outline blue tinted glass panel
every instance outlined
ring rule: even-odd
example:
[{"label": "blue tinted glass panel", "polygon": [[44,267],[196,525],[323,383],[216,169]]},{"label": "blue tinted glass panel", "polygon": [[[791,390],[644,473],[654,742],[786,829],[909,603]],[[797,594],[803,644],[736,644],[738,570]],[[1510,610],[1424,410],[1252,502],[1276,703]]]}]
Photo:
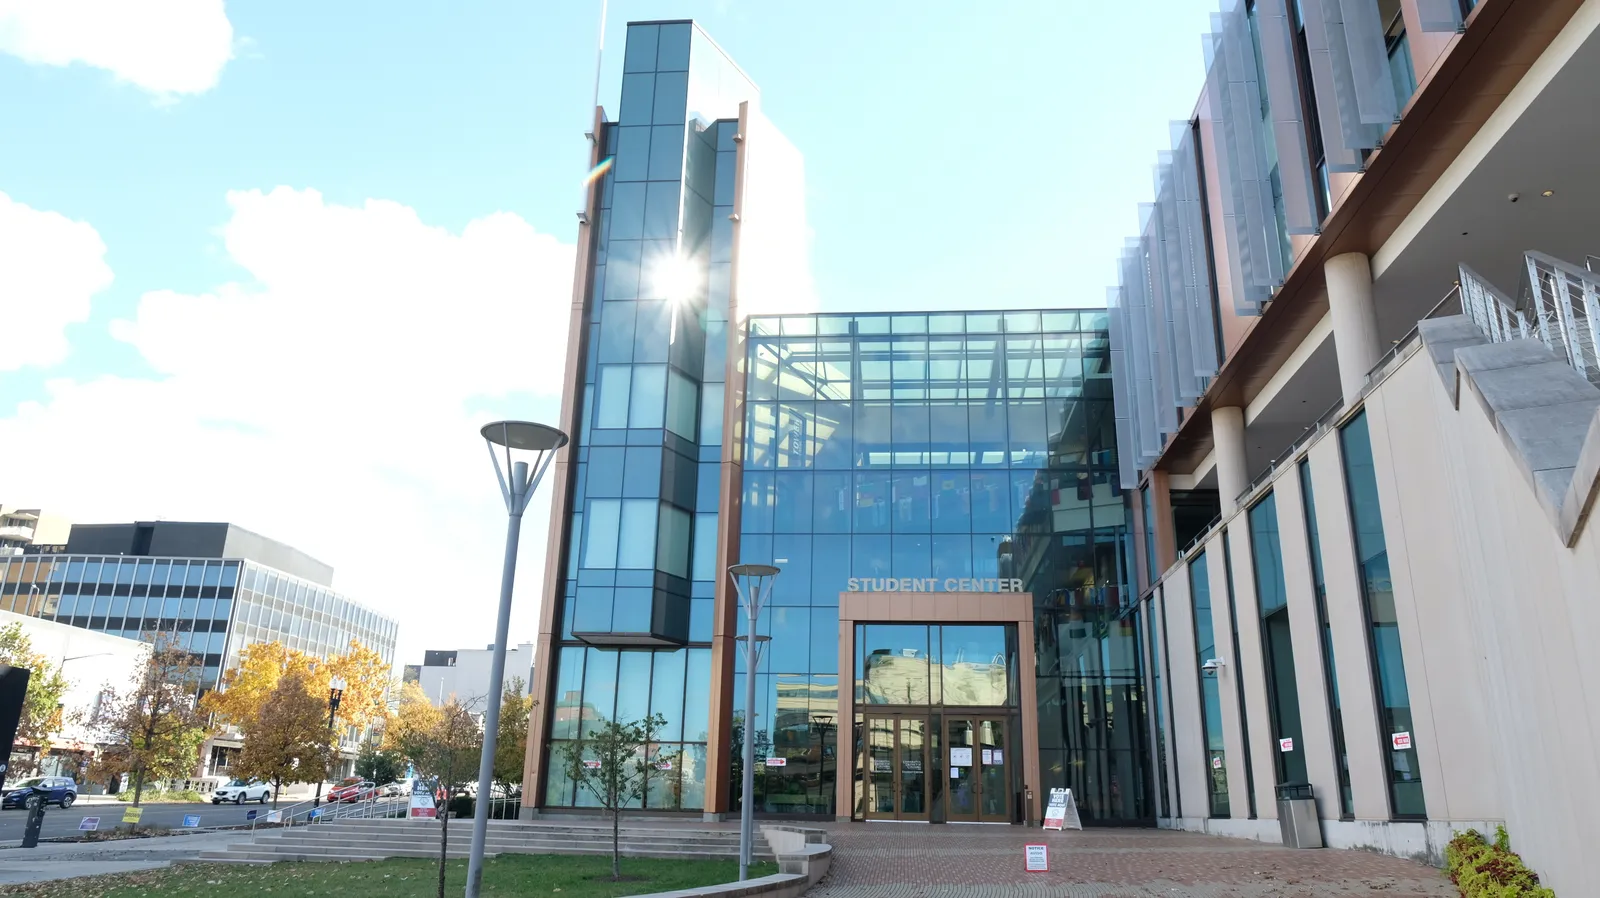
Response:
[{"label": "blue tinted glass panel", "polygon": [[660,71],[683,71],[689,69],[692,25],[687,22],[660,25],[659,41],[656,68]]},{"label": "blue tinted glass panel", "polygon": [[629,25],[625,47],[624,72],[648,72],[656,69],[658,40],[661,26],[652,24],[646,25]]},{"label": "blue tinted glass panel", "polygon": [[677,72],[664,72],[655,76],[655,81],[653,122],[657,125],[679,125],[679,135],[686,118],[688,75],[687,70]]}]

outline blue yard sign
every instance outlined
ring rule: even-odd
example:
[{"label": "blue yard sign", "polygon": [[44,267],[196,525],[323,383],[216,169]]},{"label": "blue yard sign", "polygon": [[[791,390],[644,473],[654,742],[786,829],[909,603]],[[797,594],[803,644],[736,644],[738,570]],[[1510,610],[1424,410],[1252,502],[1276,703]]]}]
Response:
[{"label": "blue yard sign", "polygon": [[247,811],[247,821],[252,821],[256,820],[258,815],[258,811],[254,810]]},{"label": "blue yard sign", "polygon": [[98,828],[100,817],[85,817],[80,822],[79,831],[96,831]]},{"label": "blue yard sign", "polygon": [[183,827],[190,828],[196,828],[200,826],[200,815],[185,815],[183,819]]}]

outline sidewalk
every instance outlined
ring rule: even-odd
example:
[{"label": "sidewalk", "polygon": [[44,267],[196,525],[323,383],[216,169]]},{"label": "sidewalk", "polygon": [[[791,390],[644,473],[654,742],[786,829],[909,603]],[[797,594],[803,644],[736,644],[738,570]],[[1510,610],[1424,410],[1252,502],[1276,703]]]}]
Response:
[{"label": "sidewalk", "polygon": [[194,859],[203,851],[227,848],[228,844],[248,839],[248,835],[237,832],[219,832],[103,842],[42,843],[34,849],[0,848],[0,885],[72,878],[102,874],[129,872],[165,867],[176,861]]}]

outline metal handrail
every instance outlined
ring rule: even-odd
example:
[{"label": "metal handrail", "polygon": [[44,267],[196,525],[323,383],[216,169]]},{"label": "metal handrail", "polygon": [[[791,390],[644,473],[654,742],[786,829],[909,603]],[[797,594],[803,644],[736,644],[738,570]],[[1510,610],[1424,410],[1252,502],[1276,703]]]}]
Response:
[{"label": "metal handrail", "polygon": [[1370,387],[1389,363],[1412,344],[1419,337],[1421,321],[1431,320],[1452,298],[1459,300],[1464,314],[1464,304],[1461,281],[1457,281],[1450,291],[1437,303],[1404,335],[1373,365],[1366,376],[1366,384]]},{"label": "metal handrail", "polygon": [[1254,479],[1236,498],[1236,505],[1241,508],[1246,507],[1259,488],[1274,478],[1279,468],[1294,458],[1301,450],[1318,436],[1330,429],[1332,422],[1345,407],[1341,397],[1311,424],[1307,426],[1301,435],[1285,450],[1270,462],[1268,468]]},{"label": "metal handrail", "polygon": [[1568,364],[1593,384],[1600,386],[1600,295],[1600,274],[1537,251],[1529,251],[1524,255],[1525,267],[1520,297],[1527,300],[1539,325],[1540,334],[1547,347],[1566,358]]},{"label": "metal handrail", "polygon": [[1513,300],[1464,264],[1460,268],[1464,312],[1493,343],[1518,339],[1537,339],[1594,385],[1600,386],[1600,289],[1600,274],[1537,251],[1524,253],[1524,263],[1517,297]]},{"label": "metal handrail", "polygon": [[1199,531],[1200,532],[1179,550],[1178,555],[1181,558],[1185,556],[1196,546],[1205,540],[1220,524],[1222,520],[1222,515],[1220,511]]}]

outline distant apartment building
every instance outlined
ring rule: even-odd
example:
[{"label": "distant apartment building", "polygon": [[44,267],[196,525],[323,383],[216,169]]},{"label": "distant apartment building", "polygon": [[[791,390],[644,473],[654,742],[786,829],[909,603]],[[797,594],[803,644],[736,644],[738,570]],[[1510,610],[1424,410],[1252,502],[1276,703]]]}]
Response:
[{"label": "distant apartment building", "polygon": [[[331,589],[333,568],[295,549],[230,523],[162,522],[74,525],[61,552],[0,558],[0,609],[130,639],[147,640],[157,635],[167,636],[202,659],[202,689],[215,688],[223,672],[237,664],[242,650],[251,643],[276,641],[313,655],[328,656],[345,652],[353,639],[377,651],[387,665],[393,664],[397,624],[391,619]],[[205,768],[225,772],[242,741],[222,736],[210,745]]]},{"label": "distant apartment building", "polygon": [[21,508],[0,503],[0,556],[14,555],[51,550],[64,546],[71,528],[70,522],[61,516],[49,514],[38,508]]},{"label": "distant apartment building", "polygon": [[[440,650],[426,650],[422,665],[407,665],[404,679],[416,682],[435,706],[442,706],[454,698],[468,707],[485,708],[490,679],[493,644],[484,649]],[[531,694],[533,681],[534,646],[529,641],[507,649],[502,688],[509,688],[520,678],[522,695]]]}]

